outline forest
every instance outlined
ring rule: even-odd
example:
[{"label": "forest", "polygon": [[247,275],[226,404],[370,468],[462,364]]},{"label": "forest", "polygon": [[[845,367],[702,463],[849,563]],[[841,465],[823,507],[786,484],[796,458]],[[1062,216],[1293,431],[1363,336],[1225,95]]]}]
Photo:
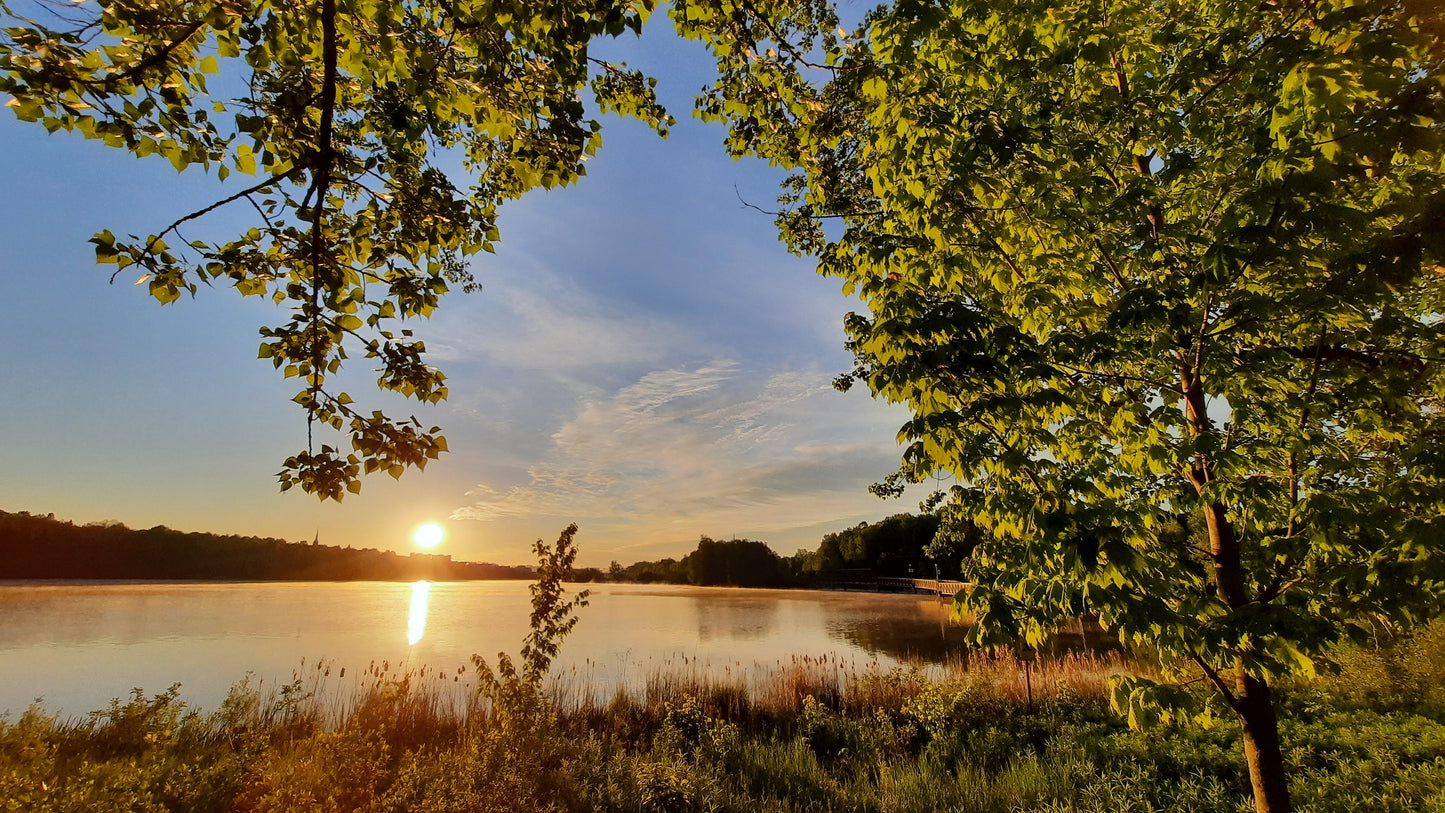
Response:
[{"label": "forest", "polygon": [[286,541],[281,539],[179,531],[160,525],[147,529],[131,529],[116,521],[78,525],[46,515],[0,511],[0,579],[226,580],[235,581],[266,580],[309,581],[383,580],[388,581],[532,578],[532,568],[453,561],[450,555],[412,553],[405,556],[389,551]]},{"label": "forest", "polygon": [[864,522],[823,536],[816,550],[801,549],[789,556],[779,555],[764,542],[745,539],[717,540],[702,535],[696,548],[681,559],[665,558],[655,561],[640,561],[624,567],[614,560],[605,574],[594,569],[578,570],[579,579],[609,581],[751,587],[816,586],[842,574],[899,577],[931,578],[941,573],[944,578],[958,578],[962,560],[976,542],[976,531],[957,533],[952,528],[939,537],[940,518],[934,514],[900,513],[873,523]]},{"label": "forest", "polygon": [[[136,530],[114,521],[76,524],[47,515],[0,511],[0,579],[288,580],[409,580],[528,579],[534,575],[531,567],[455,561],[447,554],[408,553],[258,537],[179,531],[162,525]],[[682,557],[637,562],[625,567],[614,561],[608,568],[576,567],[571,575],[576,580],[748,587],[815,586],[840,573],[932,578],[936,561],[947,578],[957,577],[968,543],[944,541],[931,549],[940,520],[936,515],[903,513],[824,535],[815,551],[803,549],[783,557],[762,541],[746,539],[715,540],[703,534],[694,550]]]}]

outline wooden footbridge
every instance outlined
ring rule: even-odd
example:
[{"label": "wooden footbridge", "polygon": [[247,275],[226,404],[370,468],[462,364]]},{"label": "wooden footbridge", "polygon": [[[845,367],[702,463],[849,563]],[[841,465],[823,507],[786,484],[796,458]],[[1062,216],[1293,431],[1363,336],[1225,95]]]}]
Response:
[{"label": "wooden footbridge", "polygon": [[869,574],[841,574],[826,578],[820,578],[814,585],[820,589],[880,592],[932,594],[942,597],[951,597],[960,591],[968,588],[970,583],[961,581],[876,576]]}]

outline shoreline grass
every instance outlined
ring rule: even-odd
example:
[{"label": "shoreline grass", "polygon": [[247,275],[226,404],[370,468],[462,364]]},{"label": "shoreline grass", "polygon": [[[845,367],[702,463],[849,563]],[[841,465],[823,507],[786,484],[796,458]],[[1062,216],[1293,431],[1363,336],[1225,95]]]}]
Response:
[{"label": "shoreline grass", "polygon": [[[348,689],[324,662],[309,664],[281,686],[243,680],[214,712],[192,709],[179,700],[175,687],[151,696],[138,691],[80,719],[64,720],[37,707],[0,723],[0,811],[518,811],[973,811],[1239,811],[1251,808],[1236,732],[1230,725],[1129,730],[1106,704],[1106,677],[1129,666],[1117,652],[1042,660],[1031,667],[1033,706],[1028,706],[1021,663],[1010,657],[970,656],[944,667],[861,668],[830,658],[796,657],[758,674],[719,674],[688,663],[651,671],[639,688],[606,695],[558,680],[532,704],[501,709],[475,693],[470,675],[370,664]],[[1281,691],[1292,783],[1299,811],[1445,811],[1445,630],[1438,624],[1412,640],[1381,649],[1341,649],[1338,674]]]}]

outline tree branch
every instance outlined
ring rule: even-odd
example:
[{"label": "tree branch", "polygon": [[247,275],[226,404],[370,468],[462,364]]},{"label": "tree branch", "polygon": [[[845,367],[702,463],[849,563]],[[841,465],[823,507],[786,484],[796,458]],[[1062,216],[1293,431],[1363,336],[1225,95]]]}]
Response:
[{"label": "tree branch", "polygon": [[313,186],[316,196],[313,208],[311,272],[311,295],[307,316],[311,323],[311,370],[312,408],[308,410],[308,451],[312,450],[311,431],[315,418],[315,404],[321,391],[324,361],[319,334],[321,315],[320,291],[322,282],[325,248],[324,222],[327,192],[331,184],[331,172],[334,161],[333,130],[337,80],[336,0],[322,0],[323,72],[320,100],[320,122]]},{"label": "tree branch", "polygon": [[1395,369],[1425,370],[1430,359],[1416,354],[1399,351],[1384,351],[1376,352],[1356,350],[1339,345],[1316,344],[1315,346],[1264,348],[1280,350],[1295,358],[1313,361],[1317,370],[1320,361],[1337,361],[1358,364],[1372,371],[1383,367]]},{"label": "tree branch", "polygon": [[[881,216],[885,213],[880,209],[878,210],[849,213],[827,214],[813,214],[808,216],[813,219],[844,219],[858,217],[874,217]],[[734,188],[735,194],[742,205],[747,208],[775,217],[782,216],[791,212],[767,210],[743,199],[735,183]]]},{"label": "tree branch", "polygon": [[1122,381],[1129,381],[1141,384],[1164,391],[1185,395],[1178,387],[1147,379],[1123,374],[1099,372],[1076,367],[1058,362],[1052,362],[1055,366],[1082,375],[1109,380]]},{"label": "tree branch", "polygon": [[[165,235],[170,233],[186,222],[197,219],[215,210],[243,198],[247,198],[251,195],[290,177],[298,172],[298,167],[287,172],[272,176],[265,180],[203,208],[186,215],[173,222],[165,229],[151,238],[147,243],[144,252],[149,255],[156,242],[160,241]],[[113,284],[120,271],[118,270],[110,276],[110,282]]]},{"label": "tree branch", "polygon": [[202,17],[183,29],[180,36],[169,42],[159,50],[122,71],[108,76],[102,80],[76,79],[77,83],[87,87],[99,87],[108,92],[118,84],[140,76],[147,70],[160,64],[206,25],[206,19]]},{"label": "tree branch", "polygon": [[799,52],[765,16],[758,12],[755,6],[748,0],[743,0],[742,7],[756,18],[767,30],[772,39],[778,46],[780,50],[788,54],[796,64],[813,69],[825,70],[836,75],[839,69],[835,66],[814,63],[806,59],[804,55]]},{"label": "tree branch", "polygon": [[1220,674],[1215,670],[1197,653],[1189,651],[1190,658],[1201,668],[1208,679],[1223,696],[1226,702],[1234,711],[1239,712],[1241,707],[1238,700]]}]

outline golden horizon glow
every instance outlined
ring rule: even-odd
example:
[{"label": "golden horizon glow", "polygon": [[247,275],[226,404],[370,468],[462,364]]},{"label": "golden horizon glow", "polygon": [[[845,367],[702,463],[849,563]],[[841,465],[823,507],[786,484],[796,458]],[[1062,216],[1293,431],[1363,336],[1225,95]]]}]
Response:
[{"label": "golden horizon glow", "polygon": [[425,633],[430,583],[424,580],[413,583],[410,609],[408,621],[408,644],[414,646],[421,640]]},{"label": "golden horizon glow", "polygon": [[434,549],[439,546],[445,537],[445,531],[439,523],[433,522],[428,522],[417,527],[413,535],[413,542],[417,547],[428,550]]}]

